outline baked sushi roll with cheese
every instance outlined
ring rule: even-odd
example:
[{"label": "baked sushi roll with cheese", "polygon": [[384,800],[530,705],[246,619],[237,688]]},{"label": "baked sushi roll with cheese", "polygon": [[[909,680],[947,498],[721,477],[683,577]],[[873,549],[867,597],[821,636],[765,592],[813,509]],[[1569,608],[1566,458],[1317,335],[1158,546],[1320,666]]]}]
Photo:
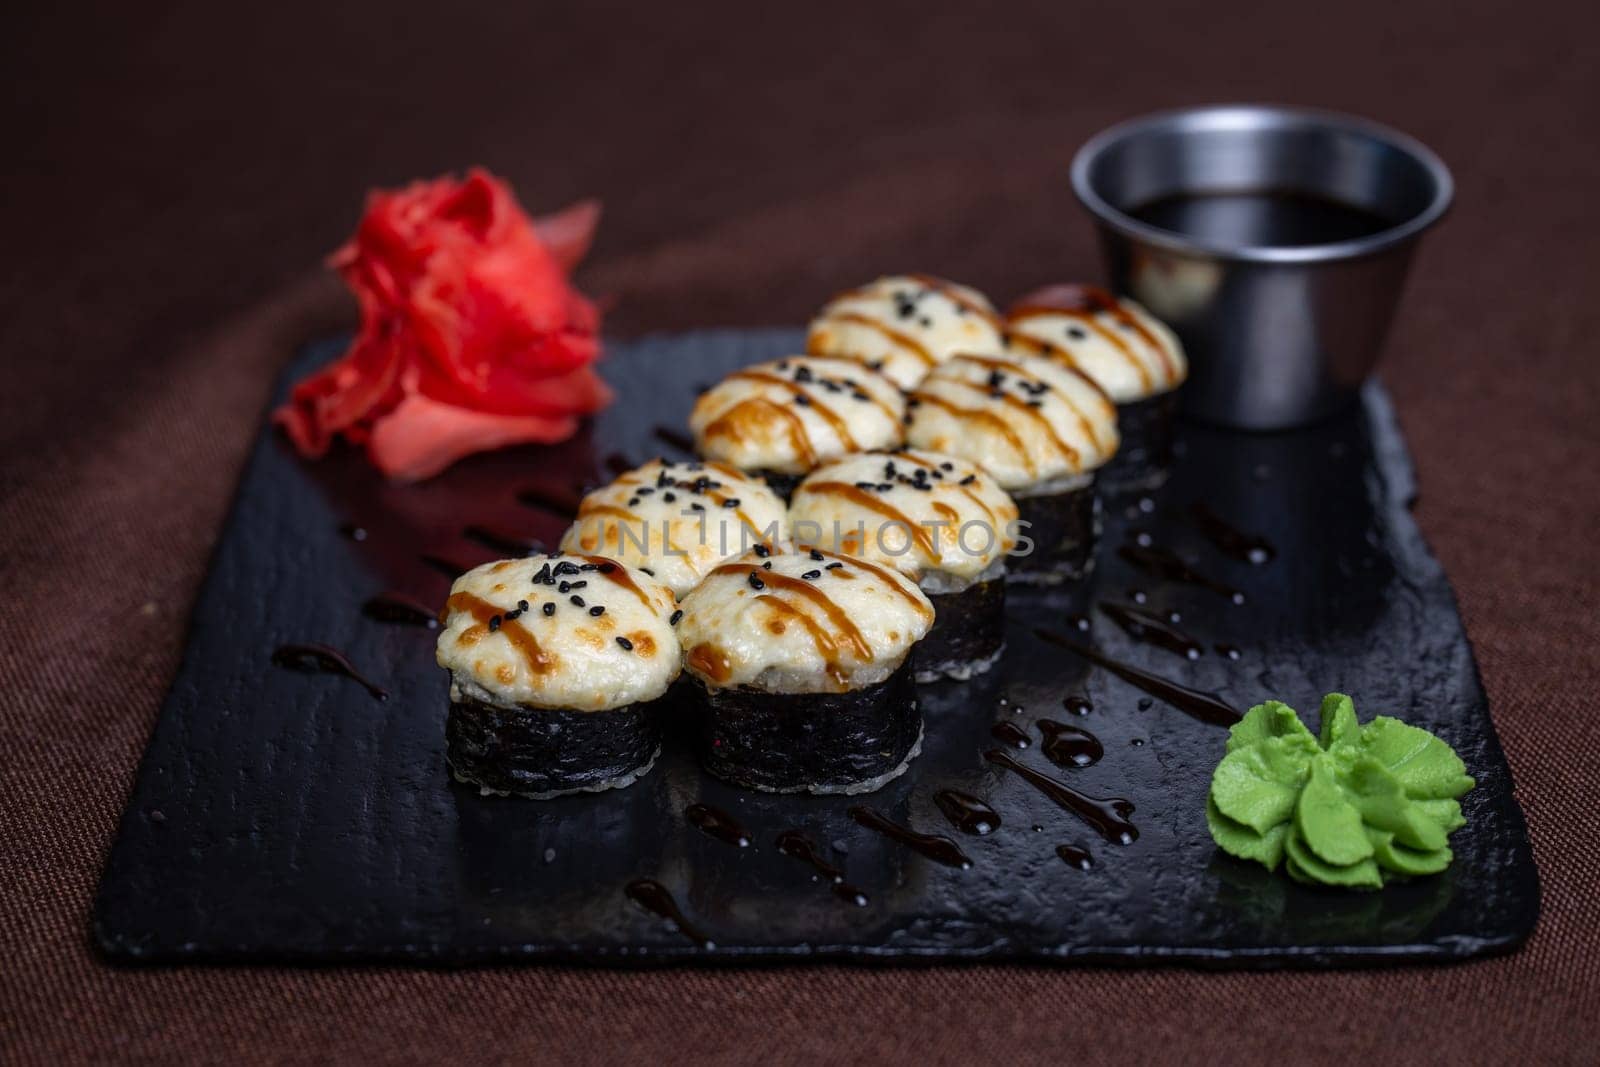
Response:
[{"label": "baked sushi roll with cheese", "polygon": [[681,650],[672,626],[677,607],[670,589],[638,571],[600,556],[553,554],[487,563],[463,574],[453,584],[442,617],[435,658],[451,675],[450,706],[446,725],[447,759],[454,777],[486,794],[513,794],[537,799],[624,787],[649,771],[660,750],[661,729],[655,704],[681,672]]},{"label": "baked sushi roll with cheese", "polygon": [[1053,285],[1023,296],[1008,311],[1007,324],[1016,339],[1042,344],[1042,354],[1061,359],[1093,379],[1117,404],[1121,447],[1099,475],[1102,491],[1114,495],[1153,489],[1164,483],[1170,469],[1177,390],[1187,378],[1188,368],[1182,346],[1173,331],[1133,300],[1119,299],[1103,289],[1085,285]]},{"label": "baked sushi roll with cheese", "polygon": [[764,479],[785,499],[797,481],[822,461],[852,452],[897,447],[903,439],[904,400],[898,388],[884,376],[850,360],[799,356],[748,366],[730,374],[698,398],[689,419],[698,453],[707,460],[720,462]]},{"label": "baked sushi roll with cheese", "polygon": [[908,442],[910,447],[962,457],[985,469],[1015,501],[1021,520],[1017,549],[1007,562],[1007,579],[1032,584],[1051,584],[1084,576],[1091,567],[1100,525],[1100,506],[1095,490],[1095,474],[1118,450],[1116,410],[1109,398],[1086,374],[1042,356],[986,357],[963,354],[941,365],[908,397]]},{"label": "baked sushi roll with cheese", "polygon": [[913,684],[910,653],[934,622],[934,608],[914,582],[890,567],[814,548],[786,543],[757,547],[737,559],[718,565],[681,603],[683,615],[676,629],[684,650],[684,666],[703,693],[699,751],[706,771],[737,786],[769,792],[867,793],[900,774],[921,748],[922,722]]},{"label": "baked sushi roll with cheese", "polygon": [[932,629],[916,647],[914,667],[916,682],[930,682],[942,677],[965,679],[989,669],[1001,654],[1004,644],[1006,555],[1015,544],[1019,509],[994,479],[971,461],[938,453],[906,450],[892,453],[862,453],[831,461],[815,469],[796,489],[790,504],[790,525],[798,539],[895,569],[915,581],[937,611]]},{"label": "baked sushi roll with cheese", "polygon": [[562,552],[598,553],[645,572],[669,587],[676,596],[686,595],[716,564],[755,545],[787,539],[787,516],[784,502],[761,480],[722,463],[672,462],[656,459],[587,494],[580,503],[576,519],[559,543]]},{"label": "baked sushi roll with cheese", "polygon": [[925,274],[887,276],[835,296],[818,314],[808,329],[807,352],[855,360],[881,372],[903,390],[912,388],[935,367],[957,353],[999,354],[1003,349],[1004,323],[988,299],[976,290]]}]

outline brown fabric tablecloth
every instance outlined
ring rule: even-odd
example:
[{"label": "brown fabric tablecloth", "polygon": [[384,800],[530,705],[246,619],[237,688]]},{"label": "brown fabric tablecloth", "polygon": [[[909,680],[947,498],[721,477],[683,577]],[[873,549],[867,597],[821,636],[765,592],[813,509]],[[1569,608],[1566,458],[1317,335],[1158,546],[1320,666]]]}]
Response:
[{"label": "brown fabric tablecloth", "polygon": [[[750,5],[136,4],[8,10],[0,60],[8,75],[0,163],[0,457],[0,1060],[446,1058],[612,1063],[631,1051],[721,1060],[1268,1060],[1593,1061],[1600,1046],[1600,866],[1589,811],[1600,742],[1596,544],[1600,531],[1600,281],[1598,32],[1592,4],[1086,4],[1057,1],[1020,7]],[[832,290],[883,271],[918,268],[971,282],[1004,298],[1038,282],[1098,274],[1091,232],[1068,194],[1064,167],[1077,143],[1111,121],[1158,106],[1241,99],[1324,105],[1387,120],[1432,144],[1456,169],[1458,205],[1419,257],[1383,366],[1421,472],[1420,522],[1454,581],[1530,823],[1546,891],[1543,923],[1523,953],[1469,965],[1349,973],[1260,975],[985,967],[874,970],[837,967],[736,971],[111,969],[94,958],[87,932],[92,894],[139,756],[180,653],[186,617],[272,377],[297,342],[348,318],[347,302],[313,267],[351,228],[364,189],[480,162],[509,177],[532,210],[598,194],[609,210],[582,284],[617,297],[614,331],[799,321]]]}]

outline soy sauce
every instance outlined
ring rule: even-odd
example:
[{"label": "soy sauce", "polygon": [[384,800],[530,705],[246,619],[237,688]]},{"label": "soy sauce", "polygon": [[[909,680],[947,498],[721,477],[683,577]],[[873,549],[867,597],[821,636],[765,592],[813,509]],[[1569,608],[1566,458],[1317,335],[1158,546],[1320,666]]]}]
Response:
[{"label": "soy sauce", "polygon": [[1297,247],[1335,243],[1369,237],[1392,227],[1394,222],[1371,211],[1323,196],[1292,190],[1266,190],[1250,192],[1225,192],[1171,195],[1149,202],[1128,212],[1136,219],[1153,226],[1228,247]]}]

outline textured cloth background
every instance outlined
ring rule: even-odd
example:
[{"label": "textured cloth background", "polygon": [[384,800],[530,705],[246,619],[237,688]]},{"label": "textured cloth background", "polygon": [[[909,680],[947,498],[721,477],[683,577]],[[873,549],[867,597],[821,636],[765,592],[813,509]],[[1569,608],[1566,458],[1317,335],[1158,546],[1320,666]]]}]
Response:
[{"label": "textured cloth background", "polygon": [[[333,5],[119,4],[93,14],[61,4],[8,12],[0,52],[6,79],[0,159],[0,570],[0,1060],[447,1058],[615,1063],[630,1051],[694,1060],[1283,1061],[1594,1061],[1600,1037],[1600,870],[1593,827],[1600,630],[1595,555],[1600,526],[1600,275],[1600,90],[1593,5],[1394,3],[1187,5],[1054,2],[1001,6],[763,6],[389,3]],[[1457,172],[1458,206],[1420,255],[1383,367],[1421,471],[1420,521],[1456,587],[1529,819],[1545,885],[1545,917],[1528,949],[1511,958],[1444,968],[1273,975],[987,967],[720,971],[111,969],[95,960],[87,936],[91,896],[144,742],[180,653],[186,616],[273,375],[297,342],[347,318],[347,302],[313,267],[353,226],[364,189],[480,162],[507,176],[533,210],[599,194],[608,212],[582,284],[618,299],[609,324],[616,331],[799,321],[834,289],[894,269],[931,270],[1006,297],[1036,283],[1098,273],[1091,232],[1067,192],[1065,165],[1077,143],[1111,121],[1156,107],[1242,98],[1336,107],[1387,120],[1433,144]]]}]

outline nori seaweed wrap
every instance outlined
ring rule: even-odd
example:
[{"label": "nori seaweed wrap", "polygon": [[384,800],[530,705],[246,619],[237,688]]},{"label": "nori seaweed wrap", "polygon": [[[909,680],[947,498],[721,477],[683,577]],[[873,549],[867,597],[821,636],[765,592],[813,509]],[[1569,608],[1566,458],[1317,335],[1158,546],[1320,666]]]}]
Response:
[{"label": "nori seaweed wrap", "polygon": [[701,690],[699,752],[705,770],[734,784],[768,792],[852,793],[870,791],[899,774],[920,749],[921,718],[911,680],[910,653],[932,624],[934,609],[913,581],[889,567],[808,546],[782,543],[758,548],[718,567],[684,599],[678,631],[684,650],[684,665]]},{"label": "nori seaweed wrap", "polygon": [[1117,405],[1121,447],[1097,478],[1103,495],[1114,498],[1158,488],[1167,479],[1172,457],[1172,441],[1177,408],[1175,392],[1188,376],[1183,348],[1173,331],[1132,299],[1119,299],[1103,289],[1084,285],[1053,285],[1021,297],[1008,312],[1007,323],[1015,341],[1037,342],[1041,353],[1080,370],[1095,381]]},{"label": "nori seaweed wrap", "polygon": [[1052,584],[1081,578],[1090,570],[1100,526],[1095,473],[1116,453],[1119,443],[1115,408],[1107,394],[1086,375],[1061,362],[1022,351],[1037,346],[1012,339],[1016,354],[1001,358],[962,354],[937,368],[908,399],[908,440],[911,446],[959,456],[981,466],[1014,500],[1021,516],[1018,545],[1007,561],[1007,580],[1027,584]]},{"label": "nori seaweed wrap", "polygon": [[451,675],[450,707],[446,725],[447,761],[455,778],[487,793],[513,794],[537,799],[627,786],[650,769],[660,749],[661,727],[656,706],[681,671],[681,652],[673,627],[677,608],[671,590],[643,573],[601,556],[555,554],[483,564],[455,580],[443,614],[435,658]]},{"label": "nori seaweed wrap", "polygon": [[993,666],[1003,649],[1006,554],[1016,542],[1017,506],[986,472],[968,460],[939,453],[903,450],[891,453],[858,454],[824,464],[807,477],[791,499],[790,520],[798,538],[896,569],[917,582],[937,611],[933,627],[914,652],[916,682],[930,682],[943,677],[966,679]]}]

